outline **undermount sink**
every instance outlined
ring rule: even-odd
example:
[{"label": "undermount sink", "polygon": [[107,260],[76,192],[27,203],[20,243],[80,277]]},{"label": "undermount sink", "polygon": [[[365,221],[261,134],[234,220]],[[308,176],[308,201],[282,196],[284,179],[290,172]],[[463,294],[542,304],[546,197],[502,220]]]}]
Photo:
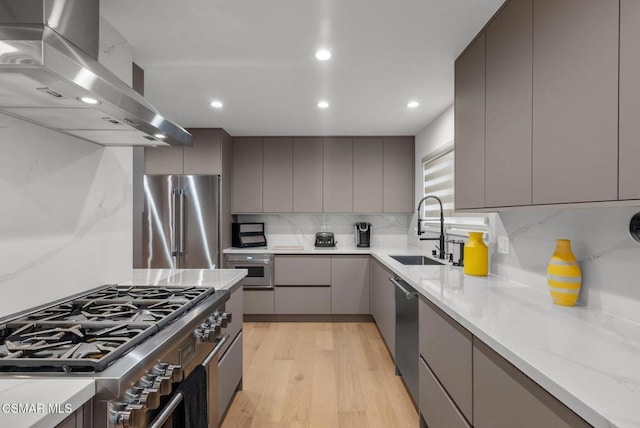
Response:
[{"label": "undermount sink", "polygon": [[442,265],[443,263],[429,258],[424,256],[414,255],[392,255],[391,258],[395,260],[404,265]]}]

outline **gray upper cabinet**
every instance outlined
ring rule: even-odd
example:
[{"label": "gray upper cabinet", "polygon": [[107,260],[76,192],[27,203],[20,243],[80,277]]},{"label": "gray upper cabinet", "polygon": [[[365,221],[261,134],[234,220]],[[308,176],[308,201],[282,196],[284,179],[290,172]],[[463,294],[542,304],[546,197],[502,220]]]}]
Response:
[{"label": "gray upper cabinet", "polygon": [[638,107],[640,103],[640,42],[640,3],[636,0],[621,0],[620,29],[620,80],[619,95],[620,99],[619,126],[619,199],[640,199],[640,168],[638,168],[638,159],[640,159],[640,122],[638,115]]},{"label": "gray upper cabinet", "polygon": [[476,39],[460,56],[455,63],[455,186],[455,209],[476,208],[481,208],[485,206],[484,194],[485,186],[485,33],[483,32]]},{"label": "gray upper cabinet", "polygon": [[383,158],[383,212],[388,213],[409,213],[414,211],[414,187],[415,179],[414,172],[415,156],[414,143],[415,137],[384,137]]},{"label": "gray upper cabinet", "polygon": [[353,140],[353,212],[360,213],[377,213],[382,212],[383,206],[383,137],[355,137]]},{"label": "gray upper cabinet", "polygon": [[293,212],[293,139],[290,137],[263,137],[263,212]]},{"label": "gray upper cabinet", "polygon": [[341,213],[352,212],[353,153],[352,137],[333,137],[323,139],[323,212],[337,212]]},{"label": "gray upper cabinet", "polygon": [[293,212],[322,212],[323,170],[323,145],[322,138],[318,137],[295,137],[293,140]]},{"label": "gray upper cabinet", "polygon": [[145,174],[183,174],[183,148],[171,146],[172,147],[167,147],[145,148]]},{"label": "gray upper cabinet", "polygon": [[263,143],[261,137],[243,137],[241,138],[233,138],[232,212],[237,213],[257,213],[262,212],[263,194]]},{"label": "gray upper cabinet", "polygon": [[533,15],[533,204],[542,204],[616,200],[618,181],[618,60],[619,0],[536,0]]},{"label": "gray upper cabinet", "polygon": [[527,205],[531,205],[532,155],[532,27],[533,0],[510,0],[486,29],[486,160],[485,207],[493,207]]}]

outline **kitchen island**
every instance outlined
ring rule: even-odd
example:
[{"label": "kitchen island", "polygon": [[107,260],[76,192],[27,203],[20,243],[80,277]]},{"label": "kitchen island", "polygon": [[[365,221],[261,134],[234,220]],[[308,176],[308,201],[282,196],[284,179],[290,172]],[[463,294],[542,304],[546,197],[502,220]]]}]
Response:
[{"label": "kitchen island", "polygon": [[[84,404],[93,398],[96,393],[95,379],[91,375],[55,374],[34,373],[22,375],[4,372],[0,377],[0,427],[53,427],[65,421],[65,427],[81,427],[83,418],[79,417],[71,422],[66,419],[75,412],[80,413]],[[118,278],[116,282],[120,285],[185,286],[210,287],[216,290],[227,290],[231,293],[240,287],[240,282],[247,272],[243,270],[210,270],[198,269],[178,270],[162,269],[144,270],[140,269],[132,271],[123,278]],[[90,426],[85,423],[84,427]]]},{"label": "kitchen island", "polygon": [[261,249],[242,250],[229,248],[225,253],[243,252],[305,255],[314,254],[368,254],[410,285],[433,304],[590,424],[597,427],[640,427],[640,388],[640,364],[640,326],[626,320],[584,307],[565,307],[554,305],[547,292],[497,276],[475,277],[464,275],[463,270],[448,263],[441,266],[417,266],[403,265],[389,256],[396,255],[428,255],[412,247],[398,248],[372,248],[368,250],[349,248],[322,250],[309,248],[298,251]]}]

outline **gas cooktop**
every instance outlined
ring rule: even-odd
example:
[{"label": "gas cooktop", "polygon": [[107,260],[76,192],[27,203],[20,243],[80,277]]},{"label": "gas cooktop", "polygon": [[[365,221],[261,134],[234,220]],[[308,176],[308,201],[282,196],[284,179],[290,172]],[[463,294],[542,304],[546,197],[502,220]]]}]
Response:
[{"label": "gas cooktop", "polygon": [[215,289],[207,288],[168,286],[127,286],[109,285],[64,302],[22,315],[0,325],[0,371],[102,371],[113,361],[147,338],[166,326],[211,294],[215,293]]}]

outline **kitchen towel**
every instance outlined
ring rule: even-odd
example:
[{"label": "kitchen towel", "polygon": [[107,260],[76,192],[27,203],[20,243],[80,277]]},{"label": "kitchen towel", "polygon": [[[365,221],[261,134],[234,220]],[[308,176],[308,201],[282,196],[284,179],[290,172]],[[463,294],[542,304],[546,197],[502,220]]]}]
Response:
[{"label": "kitchen towel", "polygon": [[208,428],[207,398],[207,373],[205,367],[198,365],[185,380],[182,381],[177,391],[183,394],[183,403],[176,411],[174,415],[174,428]]}]

